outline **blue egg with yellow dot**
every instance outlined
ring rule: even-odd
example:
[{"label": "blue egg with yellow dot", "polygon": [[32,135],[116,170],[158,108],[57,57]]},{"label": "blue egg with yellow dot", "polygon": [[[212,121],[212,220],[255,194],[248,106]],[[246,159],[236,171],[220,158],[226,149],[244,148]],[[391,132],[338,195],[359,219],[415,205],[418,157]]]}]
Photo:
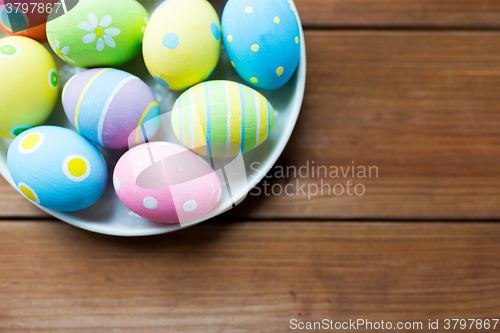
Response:
[{"label": "blue egg with yellow dot", "polygon": [[296,13],[288,0],[229,0],[226,5],[222,17],[222,36],[226,51],[233,66],[237,72],[249,85],[264,90],[274,90],[280,88],[290,80],[297,68],[300,60],[300,32]]},{"label": "blue egg with yellow dot", "polygon": [[101,197],[107,185],[108,173],[106,162],[97,148],[91,143],[77,133],[65,128],[53,126],[40,126],[28,130],[17,136],[10,146],[7,155],[7,161],[9,170],[17,188],[25,198],[37,205],[59,211],[76,211],[89,207]]}]

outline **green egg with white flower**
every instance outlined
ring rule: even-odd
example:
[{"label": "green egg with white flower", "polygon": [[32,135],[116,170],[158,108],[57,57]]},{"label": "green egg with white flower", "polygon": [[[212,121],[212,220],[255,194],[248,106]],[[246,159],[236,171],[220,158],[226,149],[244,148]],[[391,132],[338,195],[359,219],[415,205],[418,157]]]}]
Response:
[{"label": "green egg with white flower", "polygon": [[80,0],[76,6],[65,14],[52,12],[49,17],[47,25],[47,38],[52,49],[61,59],[72,65],[85,68],[98,67],[109,67],[118,66],[132,59],[140,52],[145,29],[149,19],[149,15],[146,9],[136,0]]}]

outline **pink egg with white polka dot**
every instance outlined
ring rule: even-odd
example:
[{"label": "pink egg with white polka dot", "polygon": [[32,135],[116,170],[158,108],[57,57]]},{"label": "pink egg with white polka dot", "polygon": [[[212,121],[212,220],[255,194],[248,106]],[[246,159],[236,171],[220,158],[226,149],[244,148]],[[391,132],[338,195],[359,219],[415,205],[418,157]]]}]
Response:
[{"label": "pink egg with white polka dot", "polygon": [[152,221],[166,223],[188,223],[204,217],[219,203],[222,194],[221,183],[217,174],[206,160],[186,148],[166,142],[153,142],[136,146],[122,156],[115,167],[113,179],[115,191],[120,199],[130,210],[143,217]]}]

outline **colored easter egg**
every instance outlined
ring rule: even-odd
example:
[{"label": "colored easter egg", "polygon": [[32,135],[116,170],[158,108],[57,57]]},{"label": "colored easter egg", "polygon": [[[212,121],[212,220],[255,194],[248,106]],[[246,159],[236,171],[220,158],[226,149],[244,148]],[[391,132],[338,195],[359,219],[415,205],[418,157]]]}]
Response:
[{"label": "colored easter egg", "polygon": [[300,36],[299,27],[295,12],[287,0],[230,0],[225,6],[222,18],[222,26],[224,45],[229,58],[239,75],[249,84],[254,87],[265,90],[274,90],[280,88],[289,81],[298,66],[300,58]]},{"label": "colored easter egg", "polygon": [[183,90],[207,79],[216,67],[220,55],[221,39],[221,29],[219,17],[209,2],[205,0],[167,0],[160,5],[153,14],[145,32],[143,48],[144,60],[151,75],[164,86],[174,90]]},{"label": "colored easter egg", "polygon": [[45,42],[47,40],[46,35],[46,24],[49,13],[53,10],[54,4],[58,2],[58,0],[37,0],[36,2],[32,1],[8,1],[0,0],[0,28],[8,34],[16,36],[22,36],[32,38],[41,42]]},{"label": "colored easter egg", "polygon": [[13,138],[24,130],[42,124],[50,115],[57,101],[59,90],[59,79],[57,67],[50,53],[38,42],[26,37],[14,36],[0,39],[0,96],[0,137]]},{"label": "colored easter egg", "polygon": [[153,142],[136,146],[123,155],[116,165],[113,178],[114,188],[119,198],[130,210],[147,219],[158,222],[169,223],[180,223],[191,222],[204,216],[214,208],[220,200],[222,195],[220,179],[209,164],[199,156],[181,146],[165,142]]},{"label": "colored easter egg", "polygon": [[47,25],[47,37],[52,48],[59,57],[70,64],[80,67],[118,66],[130,60],[140,52],[143,34],[149,18],[148,11],[136,0],[85,0],[78,3],[74,9],[67,13],[54,18],[54,13],[50,13]]},{"label": "colored easter egg", "polygon": [[20,192],[30,201],[43,207],[60,211],[76,211],[86,208],[96,202],[104,192],[107,182],[107,166],[98,149],[83,137],[71,130],[64,128],[52,126],[39,126],[24,132],[15,139],[9,147],[7,158],[8,168],[15,183]]},{"label": "colored easter egg", "polygon": [[172,119],[172,123],[175,135],[185,146],[201,155],[216,157],[232,157],[237,155],[241,152],[246,152],[253,149],[261,144],[268,138],[274,127],[275,121],[274,108],[265,97],[258,92],[244,85],[229,81],[212,81],[199,84],[191,88],[180,96],[174,104]]},{"label": "colored easter egg", "polygon": [[125,149],[146,141],[155,134],[159,127],[160,121],[160,108],[153,93],[146,83],[135,76],[121,70],[105,68],[106,69],[93,69],[82,72],[72,77],[64,87],[62,97],[63,107],[68,118],[78,132],[93,142],[102,146],[114,149]]}]

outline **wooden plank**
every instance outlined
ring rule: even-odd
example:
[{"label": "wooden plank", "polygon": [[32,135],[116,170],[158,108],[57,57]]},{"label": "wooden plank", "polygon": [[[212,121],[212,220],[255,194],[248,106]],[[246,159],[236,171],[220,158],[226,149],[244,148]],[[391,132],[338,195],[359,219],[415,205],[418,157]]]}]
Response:
[{"label": "wooden plank", "polygon": [[[321,186],[321,179],[291,177],[271,180],[270,184],[300,184],[287,189],[299,194],[295,195],[249,197],[238,209],[228,212],[229,216],[257,219],[283,218],[364,219],[500,219],[500,176],[497,169],[500,164],[500,43],[500,32],[424,32],[308,31],[305,36],[308,47],[308,72],[306,94],[300,118],[291,140],[278,164],[282,166],[299,168],[313,162],[318,166],[347,168],[354,161],[356,166],[378,166],[379,177],[369,179],[333,178],[321,176],[331,189],[335,184],[358,183],[365,185],[366,192],[363,196],[333,195],[315,195],[309,200],[299,189],[302,185]],[[0,217],[46,217],[9,188],[2,179],[0,183]]]},{"label": "wooden plank", "polygon": [[41,331],[52,332],[289,332],[290,320],[317,321],[326,318],[341,322],[361,318],[379,322],[420,321],[427,325],[428,319],[465,318],[498,318],[500,307],[500,224],[466,223],[459,224],[439,223],[285,223],[273,222],[219,223],[205,224],[172,234],[157,237],[129,239],[108,237],[89,233],[58,222],[17,222],[0,222],[0,331],[9,333]]},{"label": "wooden plank", "polygon": [[[497,169],[500,164],[500,46],[497,33],[445,32],[438,33],[416,32],[308,32],[306,40],[309,46],[306,97],[296,129],[279,163],[284,169],[291,166],[297,169],[309,165],[328,167],[328,175],[321,169],[321,176],[312,177],[312,167],[308,179],[293,175],[293,168],[285,179],[278,168],[270,175],[280,179],[270,180],[268,188],[276,184],[275,194],[287,184],[292,197],[287,195],[250,198],[238,209],[228,214],[250,218],[303,218],[478,219],[498,219],[500,215],[500,177]],[[327,187],[322,195],[307,197],[307,186],[311,185],[311,193],[320,188],[322,182],[330,184],[330,191],[338,183],[347,191],[347,181],[365,186],[366,192],[363,196],[329,195]],[[371,179],[362,179],[349,173],[348,177],[331,178],[331,167],[350,167],[353,161],[355,166],[378,167],[378,179],[374,172]],[[298,191],[302,184],[306,186],[305,193]]]},{"label": "wooden plank", "polygon": [[464,0],[410,0],[406,1],[396,0],[294,0],[299,12],[303,23],[307,27],[374,27],[387,28],[493,28],[498,28],[500,21],[500,3],[495,0],[480,0],[476,1]]},{"label": "wooden plank", "polygon": [[[294,0],[295,4],[298,10],[303,25],[307,28],[347,28],[351,27],[362,28],[478,28],[498,29],[500,25],[500,3],[495,0],[479,0],[473,1],[465,0],[374,0]],[[226,0],[211,0],[220,15],[221,14]]]}]

